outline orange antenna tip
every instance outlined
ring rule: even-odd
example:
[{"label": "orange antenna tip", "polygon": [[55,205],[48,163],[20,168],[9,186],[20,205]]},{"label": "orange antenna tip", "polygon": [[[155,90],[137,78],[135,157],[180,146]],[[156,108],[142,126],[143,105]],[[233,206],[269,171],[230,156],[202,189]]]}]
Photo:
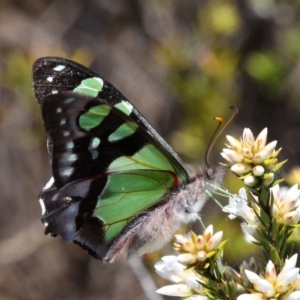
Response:
[{"label": "orange antenna tip", "polygon": [[230,106],[230,109],[233,109],[233,112],[231,116],[228,121],[224,124],[222,128],[221,127],[223,120],[224,119],[220,117],[216,117],[213,119],[217,121],[218,122],[219,122],[218,126],[213,135],[210,141],[206,151],[205,157],[205,161],[208,167],[210,167],[209,161],[209,157],[211,150],[214,145],[216,141],[220,135],[224,130],[231,122],[238,112],[238,109],[234,106]]},{"label": "orange antenna tip", "polygon": [[223,121],[223,118],[219,117],[216,117],[213,119],[220,123],[224,122]]}]

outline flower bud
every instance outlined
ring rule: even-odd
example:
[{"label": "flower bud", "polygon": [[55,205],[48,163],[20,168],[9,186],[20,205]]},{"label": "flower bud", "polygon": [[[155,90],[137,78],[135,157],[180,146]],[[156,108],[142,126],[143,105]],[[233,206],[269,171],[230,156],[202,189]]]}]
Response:
[{"label": "flower bud", "polygon": [[191,265],[195,263],[196,261],[196,256],[190,253],[186,253],[178,255],[177,260],[177,262],[185,265]]},{"label": "flower bud", "polygon": [[252,171],[255,176],[261,176],[263,175],[265,171],[264,167],[260,165],[256,165],[252,170]]},{"label": "flower bud", "polygon": [[244,179],[245,186],[246,185],[250,187],[253,187],[257,185],[259,181],[258,178],[252,175],[249,176],[245,178]]},{"label": "flower bud", "polygon": [[271,173],[265,174],[263,182],[264,186],[266,186],[266,187],[270,185],[271,185],[274,180],[274,173],[270,172]]},{"label": "flower bud", "polygon": [[249,164],[241,163],[237,164],[235,164],[231,167],[231,171],[240,176],[244,175],[250,172],[252,168],[251,167]]},{"label": "flower bud", "polygon": [[197,261],[201,261],[202,262],[206,260],[207,259],[207,255],[206,251],[200,251],[198,252],[197,253]]}]

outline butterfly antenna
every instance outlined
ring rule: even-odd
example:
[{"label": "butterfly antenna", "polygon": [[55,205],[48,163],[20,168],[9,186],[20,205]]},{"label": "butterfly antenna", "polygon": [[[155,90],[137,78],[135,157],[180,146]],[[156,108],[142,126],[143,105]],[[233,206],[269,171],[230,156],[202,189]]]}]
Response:
[{"label": "butterfly antenna", "polygon": [[215,120],[219,123],[210,141],[205,154],[205,161],[208,167],[210,168],[209,157],[212,149],[215,143],[219,137],[220,135],[227,127],[232,121],[237,114],[238,113],[238,109],[234,106],[230,106],[230,109],[234,110],[231,116],[228,120],[223,126],[221,129],[221,126],[223,122],[223,118],[219,117],[215,117],[214,120]]}]

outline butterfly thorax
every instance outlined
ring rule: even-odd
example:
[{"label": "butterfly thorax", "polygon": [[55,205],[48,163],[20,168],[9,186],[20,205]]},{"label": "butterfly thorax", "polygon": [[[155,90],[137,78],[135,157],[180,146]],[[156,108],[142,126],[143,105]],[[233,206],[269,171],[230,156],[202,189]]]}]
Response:
[{"label": "butterfly thorax", "polygon": [[179,220],[183,223],[191,223],[197,219],[198,215],[205,203],[208,198],[208,192],[221,183],[223,175],[222,168],[218,167],[214,171],[212,176],[208,176],[208,168],[202,164],[196,163],[194,164],[186,164],[185,167],[189,175],[189,182],[183,187],[176,192],[170,199]]}]

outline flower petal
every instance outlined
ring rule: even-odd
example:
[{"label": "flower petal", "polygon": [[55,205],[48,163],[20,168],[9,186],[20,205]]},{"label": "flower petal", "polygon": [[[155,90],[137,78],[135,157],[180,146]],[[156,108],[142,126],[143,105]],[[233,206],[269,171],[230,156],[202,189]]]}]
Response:
[{"label": "flower petal", "polygon": [[256,164],[260,164],[261,163],[265,160],[269,158],[273,152],[277,144],[277,141],[273,141],[267,145],[260,151],[255,154],[253,158],[253,162]]},{"label": "flower petal", "polygon": [[215,249],[217,249],[217,248],[221,241],[223,236],[223,232],[222,231],[218,231],[220,232],[215,233],[211,238],[206,244],[206,251],[209,252]]},{"label": "flower petal", "polygon": [[267,128],[264,128],[259,134],[256,139],[254,143],[254,151],[257,152],[258,152],[265,146],[267,138],[268,130]]},{"label": "flower petal", "polygon": [[190,265],[195,263],[196,261],[196,255],[189,253],[182,253],[184,254],[179,254],[177,258],[177,261],[182,264],[186,265]]},{"label": "flower petal", "polygon": [[245,186],[246,185],[250,187],[253,187],[257,185],[259,181],[258,178],[252,175],[249,176],[245,178],[244,179]]},{"label": "flower petal", "polygon": [[270,259],[269,262],[268,262],[266,267],[265,278],[274,286],[276,282],[277,277],[274,264],[273,263]]},{"label": "flower petal", "polygon": [[263,295],[259,293],[260,294],[243,294],[237,297],[237,300],[265,300],[265,296],[263,296]]},{"label": "flower petal", "polygon": [[300,291],[294,291],[294,292],[286,294],[279,299],[283,300],[299,300],[300,298]]},{"label": "flower petal", "polygon": [[252,146],[254,143],[255,142],[254,137],[250,129],[249,128],[245,128],[243,132],[243,138],[244,142],[248,143],[247,144]]},{"label": "flower petal", "polygon": [[[223,149],[223,152],[220,154],[224,153],[228,159],[229,160],[235,163],[239,163],[242,162],[243,158],[243,155],[234,151],[235,150],[229,149]],[[226,159],[224,155],[222,155],[225,159]]]},{"label": "flower petal", "polygon": [[209,300],[209,298],[205,296],[199,295],[193,295],[189,297],[188,296],[187,300]]},{"label": "flower petal", "polygon": [[240,164],[236,164],[232,165],[231,170],[233,172],[240,176],[244,175],[250,172],[252,169],[251,165],[243,163],[238,163]]},{"label": "flower petal", "polygon": [[174,284],[176,285],[171,285],[165,286],[161,288],[156,291],[157,293],[170,296],[185,297],[191,295],[191,290],[184,284]]},{"label": "flower petal", "polygon": [[241,150],[241,142],[233,137],[229,135],[226,135],[226,139],[227,139],[230,145],[235,151],[240,150]]},{"label": "flower petal", "polygon": [[257,176],[261,176],[263,175],[265,171],[264,167],[260,165],[256,165],[252,170],[254,175]]},{"label": "flower petal", "polygon": [[275,290],[272,284],[265,279],[262,278],[253,272],[249,271],[250,270],[245,270],[245,273],[248,279],[252,284],[255,289],[256,290],[264,294],[265,296],[270,297],[274,296],[275,294]]}]

